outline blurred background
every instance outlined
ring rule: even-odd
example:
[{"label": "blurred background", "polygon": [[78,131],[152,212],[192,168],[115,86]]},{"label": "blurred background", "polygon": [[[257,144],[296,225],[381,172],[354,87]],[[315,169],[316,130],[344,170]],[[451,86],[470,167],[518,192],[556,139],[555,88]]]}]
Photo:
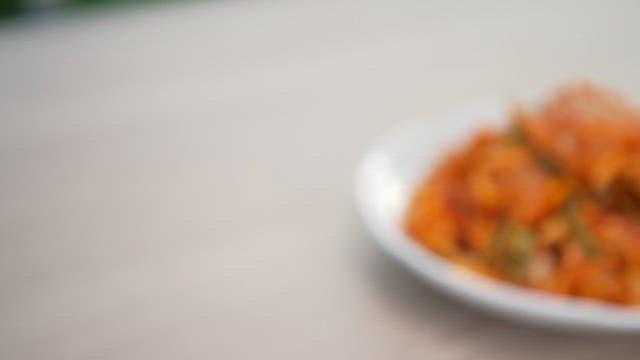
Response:
[{"label": "blurred background", "polygon": [[354,211],[351,179],[358,160],[374,137],[407,119],[423,119],[473,97],[533,90],[549,91],[568,78],[589,78],[640,99],[638,1],[316,1],[113,1],[101,0],[37,1],[0,0],[0,359],[276,359],[289,358],[570,359],[633,358],[640,350],[635,338],[562,334],[512,324],[468,309],[437,294],[391,262],[373,246]]}]

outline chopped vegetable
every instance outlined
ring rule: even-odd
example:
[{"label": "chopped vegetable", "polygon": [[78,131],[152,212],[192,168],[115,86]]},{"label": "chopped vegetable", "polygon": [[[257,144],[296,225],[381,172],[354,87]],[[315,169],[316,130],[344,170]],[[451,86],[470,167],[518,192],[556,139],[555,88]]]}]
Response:
[{"label": "chopped vegetable", "polygon": [[581,218],[580,213],[580,205],[578,200],[574,197],[571,197],[567,203],[565,209],[572,233],[579,242],[586,254],[593,255],[598,252],[595,239],[593,235]]},{"label": "chopped vegetable", "polygon": [[534,233],[528,228],[522,225],[511,222],[507,220],[503,220],[497,228],[493,236],[491,256],[491,260],[494,266],[504,269],[505,273],[514,279],[522,279],[525,275],[525,268],[533,252],[534,240]]},{"label": "chopped vegetable", "polygon": [[514,278],[520,279],[526,276],[525,270],[533,252],[535,234],[530,229],[520,226],[514,228],[509,239],[509,247],[507,267],[506,270]]},{"label": "chopped vegetable", "polygon": [[555,159],[549,154],[540,151],[532,146],[527,136],[526,132],[520,124],[515,123],[512,128],[510,138],[513,142],[529,149],[533,154],[537,164],[549,174],[555,176],[560,176],[563,171],[557,160]]}]

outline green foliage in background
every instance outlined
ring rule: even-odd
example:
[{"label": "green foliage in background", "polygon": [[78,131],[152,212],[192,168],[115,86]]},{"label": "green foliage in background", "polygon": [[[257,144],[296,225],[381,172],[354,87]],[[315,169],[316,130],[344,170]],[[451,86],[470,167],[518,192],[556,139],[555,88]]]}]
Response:
[{"label": "green foliage in background", "polygon": [[141,1],[139,0],[52,0],[48,1],[26,0],[0,0],[0,18],[5,17],[10,17],[25,14],[33,11],[37,11],[48,4],[48,7],[67,7],[77,5],[77,6],[99,4],[123,3]]},{"label": "green foliage in background", "polygon": [[22,1],[18,0],[0,0],[0,16],[7,16],[20,13],[23,9],[22,5]]},{"label": "green foliage in background", "polygon": [[111,3],[128,2],[132,0],[73,0],[72,3],[77,4],[85,4],[104,3]]}]

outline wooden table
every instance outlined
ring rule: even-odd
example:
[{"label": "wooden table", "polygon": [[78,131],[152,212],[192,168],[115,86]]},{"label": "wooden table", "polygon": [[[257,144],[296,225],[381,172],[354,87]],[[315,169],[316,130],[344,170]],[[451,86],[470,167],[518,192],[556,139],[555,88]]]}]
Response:
[{"label": "wooden table", "polygon": [[610,359],[637,358],[640,348],[637,338],[576,335],[523,327],[470,310],[432,291],[388,259],[370,242],[354,210],[351,187],[354,165],[374,137],[403,120],[426,117],[472,97],[489,94],[509,94],[524,89],[548,89],[568,78],[588,75],[640,99],[639,5],[628,2],[492,2],[465,4],[454,2],[296,2],[212,1],[153,5],[39,18],[0,24],[0,306],[0,359]]}]

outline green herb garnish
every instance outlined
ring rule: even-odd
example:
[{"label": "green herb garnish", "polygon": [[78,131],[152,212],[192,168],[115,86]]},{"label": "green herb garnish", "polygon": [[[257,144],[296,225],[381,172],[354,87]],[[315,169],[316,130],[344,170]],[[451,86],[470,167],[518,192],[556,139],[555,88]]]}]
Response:
[{"label": "green herb garnish", "polygon": [[523,279],[526,274],[526,267],[533,253],[535,236],[532,230],[525,226],[504,219],[498,226],[494,234],[493,243],[491,254],[491,260],[495,266],[504,270],[504,272],[514,279]]},{"label": "green herb garnish", "polygon": [[553,176],[557,177],[563,175],[563,170],[558,161],[547,153],[542,152],[535,148],[529,139],[524,129],[520,124],[517,123],[513,125],[508,138],[515,143],[524,146],[530,150],[533,155],[536,162],[544,171]]},{"label": "green herb garnish", "polygon": [[583,221],[580,215],[580,207],[579,200],[575,197],[569,197],[565,206],[565,211],[570,227],[571,232],[580,243],[583,249],[587,255],[595,255],[598,251],[595,237]]}]

